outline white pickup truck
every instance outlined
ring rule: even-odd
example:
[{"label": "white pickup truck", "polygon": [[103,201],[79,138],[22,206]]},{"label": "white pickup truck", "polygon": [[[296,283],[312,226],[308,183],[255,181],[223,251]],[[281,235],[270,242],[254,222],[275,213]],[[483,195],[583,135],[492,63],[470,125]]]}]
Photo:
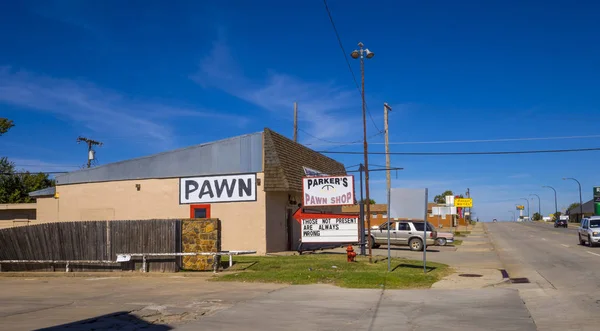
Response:
[{"label": "white pickup truck", "polygon": [[[390,241],[391,245],[409,246],[410,249],[414,251],[422,251],[424,248],[423,240],[424,230],[424,221],[394,221],[390,223]],[[383,223],[382,225],[371,228],[371,248],[377,248],[381,245],[387,245],[387,223]],[[437,232],[431,223],[427,223],[427,232],[425,233],[427,246],[434,246],[437,236]]]}]

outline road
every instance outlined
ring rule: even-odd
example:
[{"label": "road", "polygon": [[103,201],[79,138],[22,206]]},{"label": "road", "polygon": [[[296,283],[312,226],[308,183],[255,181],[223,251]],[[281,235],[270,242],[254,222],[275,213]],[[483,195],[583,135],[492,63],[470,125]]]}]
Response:
[{"label": "road", "polygon": [[487,229],[501,261],[511,278],[526,278],[531,282],[524,284],[512,284],[504,286],[518,289],[539,330],[599,330],[600,317],[597,313],[600,306],[600,248],[592,248],[579,245],[575,228],[554,228],[551,224],[537,223],[500,223],[487,224]]},{"label": "road", "polygon": [[[340,330],[344,329],[381,330],[597,330],[600,318],[596,313],[600,307],[600,249],[579,246],[575,229],[555,229],[551,224],[498,222],[478,226],[460,247],[432,247],[427,256],[432,261],[448,263],[462,273],[483,274],[482,278],[466,278],[458,276],[438,283],[430,290],[371,290],[343,289],[328,285],[291,286],[280,284],[263,284],[207,282],[206,277],[185,277],[167,274],[144,277],[123,274],[95,275],[76,277],[39,277],[33,273],[25,277],[0,277],[0,325],[10,330],[29,330],[46,327],[57,329],[126,329],[147,328],[155,330],[241,330]],[[394,256],[419,259],[422,253],[395,246],[392,252]],[[505,269],[511,278],[526,278],[528,282],[519,284],[503,281],[499,269]],[[384,249],[374,250],[380,260],[387,253]]]}]

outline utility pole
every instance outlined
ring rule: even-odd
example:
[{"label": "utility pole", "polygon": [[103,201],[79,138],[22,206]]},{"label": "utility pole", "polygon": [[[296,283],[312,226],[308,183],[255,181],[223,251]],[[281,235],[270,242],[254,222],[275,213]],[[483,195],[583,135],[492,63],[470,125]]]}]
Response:
[{"label": "utility pole", "polygon": [[361,41],[358,44],[359,50],[354,50],[351,54],[351,56],[354,60],[360,58],[361,74],[361,85],[362,87],[361,92],[362,106],[364,150],[364,160],[366,207],[366,216],[368,229],[369,253],[369,262],[372,263],[372,246],[371,227],[370,200],[369,179],[368,156],[367,131],[366,118],[365,84],[364,65],[364,58],[371,59],[374,55],[374,53],[367,49],[363,49],[364,45]]},{"label": "utility pole", "polygon": [[101,142],[97,141],[83,137],[81,137],[81,136],[77,138],[77,143],[84,142],[88,145],[88,155],[87,168],[91,168],[91,163],[95,158],[95,152],[92,147],[93,146],[101,146],[104,144]]},{"label": "utility pole", "polygon": [[386,164],[386,171],[387,193],[387,239],[388,261],[388,272],[392,271],[391,270],[391,253],[390,230],[390,222],[391,200],[391,184],[390,165],[389,142],[389,135],[388,112],[393,110],[387,103],[384,103],[384,124],[385,142]]},{"label": "utility pole", "polygon": [[363,190],[363,174],[364,168],[362,163],[359,167],[360,177],[360,191],[359,214],[360,221],[359,228],[361,236],[360,237],[361,242],[360,249],[361,255],[364,256],[366,255],[366,247],[365,224],[364,203]]},{"label": "utility pole", "polygon": [[297,134],[298,130],[297,123],[297,102],[294,102],[294,129],[293,138],[294,142],[297,142]]}]

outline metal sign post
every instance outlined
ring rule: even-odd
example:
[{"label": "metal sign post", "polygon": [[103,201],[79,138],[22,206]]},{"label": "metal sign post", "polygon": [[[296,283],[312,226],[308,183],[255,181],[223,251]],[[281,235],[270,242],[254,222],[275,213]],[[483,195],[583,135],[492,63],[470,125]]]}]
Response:
[{"label": "metal sign post", "polygon": [[391,204],[390,189],[388,186],[387,193],[387,242],[387,246],[388,266],[388,272],[392,271],[391,270],[391,251],[390,230],[390,210],[391,210],[390,206]]},{"label": "metal sign post", "polygon": [[427,237],[426,235],[427,227],[427,218],[428,210],[427,206],[428,198],[428,189],[426,188],[424,192],[425,192],[424,197],[425,195],[424,204],[424,224],[423,243],[424,247],[423,252],[423,263],[424,273],[428,272],[427,271],[426,266],[426,257],[427,245],[426,241]]},{"label": "metal sign post", "polygon": [[594,215],[599,216],[600,216],[600,187],[594,187],[594,195],[593,193],[594,201]]}]

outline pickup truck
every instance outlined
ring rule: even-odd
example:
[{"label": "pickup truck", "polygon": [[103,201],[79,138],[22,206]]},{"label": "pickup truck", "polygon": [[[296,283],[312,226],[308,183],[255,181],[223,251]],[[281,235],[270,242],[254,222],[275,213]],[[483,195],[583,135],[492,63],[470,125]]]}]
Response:
[{"label": "pickup truck", "polygon": [[[391,245],[409,246],[410,249],[414,251],[421,251],[425,248],[423,244],[424,221],[395,221],[390,223],[390,241]],[[381,245],[387,245],[387,223],[383,223],[382,225],[371,228],[371,248],[377,248]],[[427,246],[434,245],[438,234],[432,224],[427,223],[426,242]]]}]

